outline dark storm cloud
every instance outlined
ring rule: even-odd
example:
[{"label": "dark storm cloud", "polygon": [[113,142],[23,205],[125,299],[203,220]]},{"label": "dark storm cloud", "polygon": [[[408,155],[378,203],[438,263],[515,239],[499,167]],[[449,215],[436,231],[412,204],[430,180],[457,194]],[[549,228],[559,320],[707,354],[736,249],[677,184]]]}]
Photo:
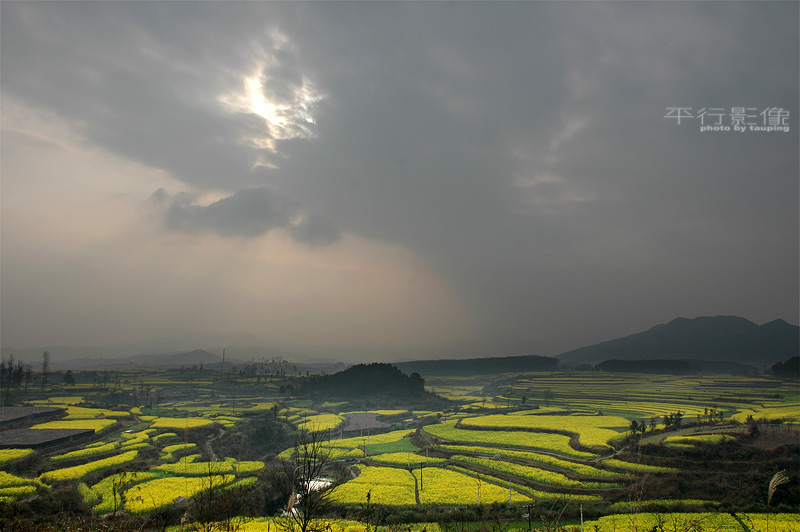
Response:
[{"label": "dark storm cloud", "polygon": [[[280,186],[312,204],[319,202],[347,230],[406,244],[433,259],[497,328],[508,327],[535,336],[559,335],[575,343],[604,338],[602,331],[627,320],[630,332],[681,313],[787,314],[796,320],[797,286],[797,247],[797,127],[788,135],[713,136],[663,118],[667,107],[783,106],[796,116],[797,51],[779,40],[797,42],[796,5],[726,4],[659,3],[567,3],[372,4],[351,9],[339,4],[306,6],[301,23],[288,30],[335,105],[320,121],[321,137],[315,145],[291,144]],[[767,282],[763,272],[767,261],[780,273],[781,282]],[[756,235],[769,232],[786,245]]]},{"label": "dark storm cloud", "polygon": [[155,192],[150,200],[163,212],[165,226],[170,229],[189,233],[212,232],[228,237],[256,237],[276,229],[286,229],[296,241],[313,246],[327,245],[336,242],[340,237],[338,229],[334,223],[325,216],[317,215],[302,217],[297,204],[281,197],[268,189],[263,187],[242,189],[233,194],[208,205],[197,205],[197,194],[183,192],[171,197],[162,188]]},{"label": "dark storm cloud", "polygon": [[[427,258],[483,318],[486,330],[509,330],[530,340],[525,348],[558,351],[634,331],[680,314],[740,314],[760,322],[780,316],[797,322],[798,3],[568,2],[150,3],[3,4],[3,87],[19,97],[74,119],[93,143],[169,172],[192,187],[227,191],[267,184],[283,198],[295,198],[304,212],[324,213],[337,223],[311,216],[289,229],[294,238],[312,245],[334,241],[341,231],[408,247]],[[241,235],[288,226],[286,207],[261,188],[248,188],[208,207],[197,206],[191,197],[172,198],[166,219],[172,228]],[[672,105],[694,108],[785,107],[793,128],[789,134],[700,134],[696,122],[678,125],[663,116]],[[287,114],[285,128],[267,128],[261,118],[211,105],[215,96],[237,86],[254,65],[260,68],[263,95],[271,102],[306,106],[317,122]],[[302,103],[298,95],[313,83],[325,99]],[[253,137],[272,138],[275,153],[240,141]],[[299,138],[282,138],[290,130]]]}]

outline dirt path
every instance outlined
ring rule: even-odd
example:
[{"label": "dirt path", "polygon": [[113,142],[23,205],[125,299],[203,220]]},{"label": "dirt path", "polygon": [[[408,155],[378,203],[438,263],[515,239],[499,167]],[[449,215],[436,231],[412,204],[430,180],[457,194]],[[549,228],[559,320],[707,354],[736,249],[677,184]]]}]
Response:
[{"label": "dirt path", "polygon": [[213,441],[219,438],[224,435],[224,430],[220,429],[216,434],[212,434],[207,437],[206,444],[206,448],[208,449],[210,456],[210,461],[214,462],[218,461],[218,457],[214,451],[212,445]]},{"label": "dirt path", "polygon": [[419,492],[419,484],[417,479],[413,472],[413,470],[411,470],[412,477],[414,478],[415,482],[415,497],[417,506],[421,505],[420,497]]}]

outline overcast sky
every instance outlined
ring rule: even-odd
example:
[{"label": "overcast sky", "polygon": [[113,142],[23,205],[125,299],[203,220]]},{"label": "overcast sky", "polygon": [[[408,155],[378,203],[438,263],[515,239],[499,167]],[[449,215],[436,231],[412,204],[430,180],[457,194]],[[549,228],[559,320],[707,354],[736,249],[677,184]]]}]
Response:
[{"label": "overcast sky", "polygon": [[[133,344],[167,340],[187,347],[289,343],[405,349],[411,346],[496,345],[493,354],[552,354],[644,330],[678,316],[739,315],[760,324],[778,318],[798,323],[798,77],[798,2],[53,2],[3,2],[0,6],[2,164],[1,317],[2,347]],[[701,125],[736,125],[745,131],[701,131]],[[789,132],[750,130],[770,123],[784,126]]]}]

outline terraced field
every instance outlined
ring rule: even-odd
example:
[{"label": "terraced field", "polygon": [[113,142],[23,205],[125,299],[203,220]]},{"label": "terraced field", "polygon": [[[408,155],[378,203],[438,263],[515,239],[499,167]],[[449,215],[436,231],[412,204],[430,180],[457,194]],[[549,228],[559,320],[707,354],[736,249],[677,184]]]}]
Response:
[{"label": "terraced field", "polygon": [[[42,403],[67,407],[64,418],[37,426],[89,428],[98,432],[84,445],[47,450],[18,449],[0,450],[0,466],[16,472],[14,462],[33,463],[28,457],[40,460],[36,477],[0,472],[0,501],[22,500],[56,482],[76,482],[86,503],[96,515],[114,511],[113,489],[121,468],[136,469],[135,477],[126,479],[126,512],[142,516],[170,505],[177,494],[190,498],[204,490],[210,476],[227,487],[254,485],[275,462],[267,463],[271,457],[238,461],[217,451],[217,461],[211,461],[217,439],[237,432],[258,415],[276,417],[288,430],[305,429],[324,433],[323,454],[358,475],[336,489],[334,498],[341,512],[355,511],[370,492],[371,502],[405,511],[441,506],[451,508],[496,502],[522,509],[528,503],[584,505],[613,514],[586,522],[587,530],[622,532],[635,515],[637,531],[675,523],[735,532],[765,530],[767,514],[736,514],[738,519],[715,518],[720,503],[696,494],[681,495],[678,489],[688,467],[703,467],[698,453],[742,439],[746,427],[735,422],[757,419],[790,421],[765,425],[763,431],[792,430],[798,414],[798,394],[785,384],[766,378],[712,378],[555,373],[531,375],[499,375],[474,386],[461,379],[435,378],[432,387],[454,401],[448,411],[416,406],[380,408],[341,401],[316,403],[308,398],[283,398],[274,382],[263,387],[276,395],[209,393],[213,379],[195,379],[195,396],[163,401],[156,407],[103,407],[97,402],[86,403],[85,389]],[[372,413],[393,426],[389,431],[363,430],[345,439],[344,413]],[[797,514],[770,514],[772,532],[795,531]],[[630,495],[653,483],[673,490],[667,495],[641,495],[634,512]],[[681,412],[684,429],[667,428],[667,415]],[[632,439],[631,420],[645,429]],[[293,448],[286,448],[279,457],[291,460]],[[688,509],[702,513],[673,514],[674,509]],[[267,521],[253,522],[253,531],[267,525]]]},{"label": "terraced field", "polygon": [[424,428],[424,432],[443,441],[472,444],[491,445],[503,448],[532,449],[580,458],[591,458],[597,456],[593,453],[576,450],[570,445],[571,437],[563,434],[493,430],[469,430],[456,428],[457,419],[437,425],[429,425]]}]

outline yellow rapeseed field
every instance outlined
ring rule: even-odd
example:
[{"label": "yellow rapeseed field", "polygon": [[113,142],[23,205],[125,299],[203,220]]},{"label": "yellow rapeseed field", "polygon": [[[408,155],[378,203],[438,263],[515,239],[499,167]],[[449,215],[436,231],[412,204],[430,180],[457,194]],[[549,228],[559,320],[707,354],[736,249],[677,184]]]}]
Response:
[{"label": "yellow rapeseed field", "polygon": [[31,429],[91,429],[98,432],[115,424],[117,420],[113,419],[78,419],[74,420],[63,420],[46,422],[32,426]]},{"label": "yellow rapeseed field", "polygon": [[488,415],[486,416],[466,418],[462,421],[461,426],[467,428],[471,427],[486,428],[519,428],[533,431],[540,430],[553,430],[564,431],[579,434],[580,444],[590,447],[596,447],[609,448],[608,441],[619,435],[620,431],[615,429],[626,429],[630,423],[627,419],[616,416],[587,416],[581,415],[563,416],[541,415]]},{"label": "yellow rapeseed field", "polygon": [[380,504],[400,506],[415,505],[416,501],[414,489],[414,479],[408,471],[403,469],[384,467],[377,467],[358,465],[359,476],[338,487],[333,493],[332,500],[346,504],[361,504],[366,502],[366,493],[371,491],[371,503]]},{"label": "yellow rapeseed field", "polygon": [[158,429],[192,429],[212,425],[213,421],[202,418],[181,418],[157,417],[152,422],[151,427]]},{"label": "yellow rapeseed field", "polygon": [[79,480],[90,474],[128,463],[136,459],[139,451],[133,450],[115,456],[87,463],[83,465],[59,469],[43,473],[39,478],[44,481]]},{"label": "yellow rapeseed field", "polygon": [[3,465],[12,461],[20,459],[25,457],[33,453],[33,449],[0,449],[0,465]]}]

